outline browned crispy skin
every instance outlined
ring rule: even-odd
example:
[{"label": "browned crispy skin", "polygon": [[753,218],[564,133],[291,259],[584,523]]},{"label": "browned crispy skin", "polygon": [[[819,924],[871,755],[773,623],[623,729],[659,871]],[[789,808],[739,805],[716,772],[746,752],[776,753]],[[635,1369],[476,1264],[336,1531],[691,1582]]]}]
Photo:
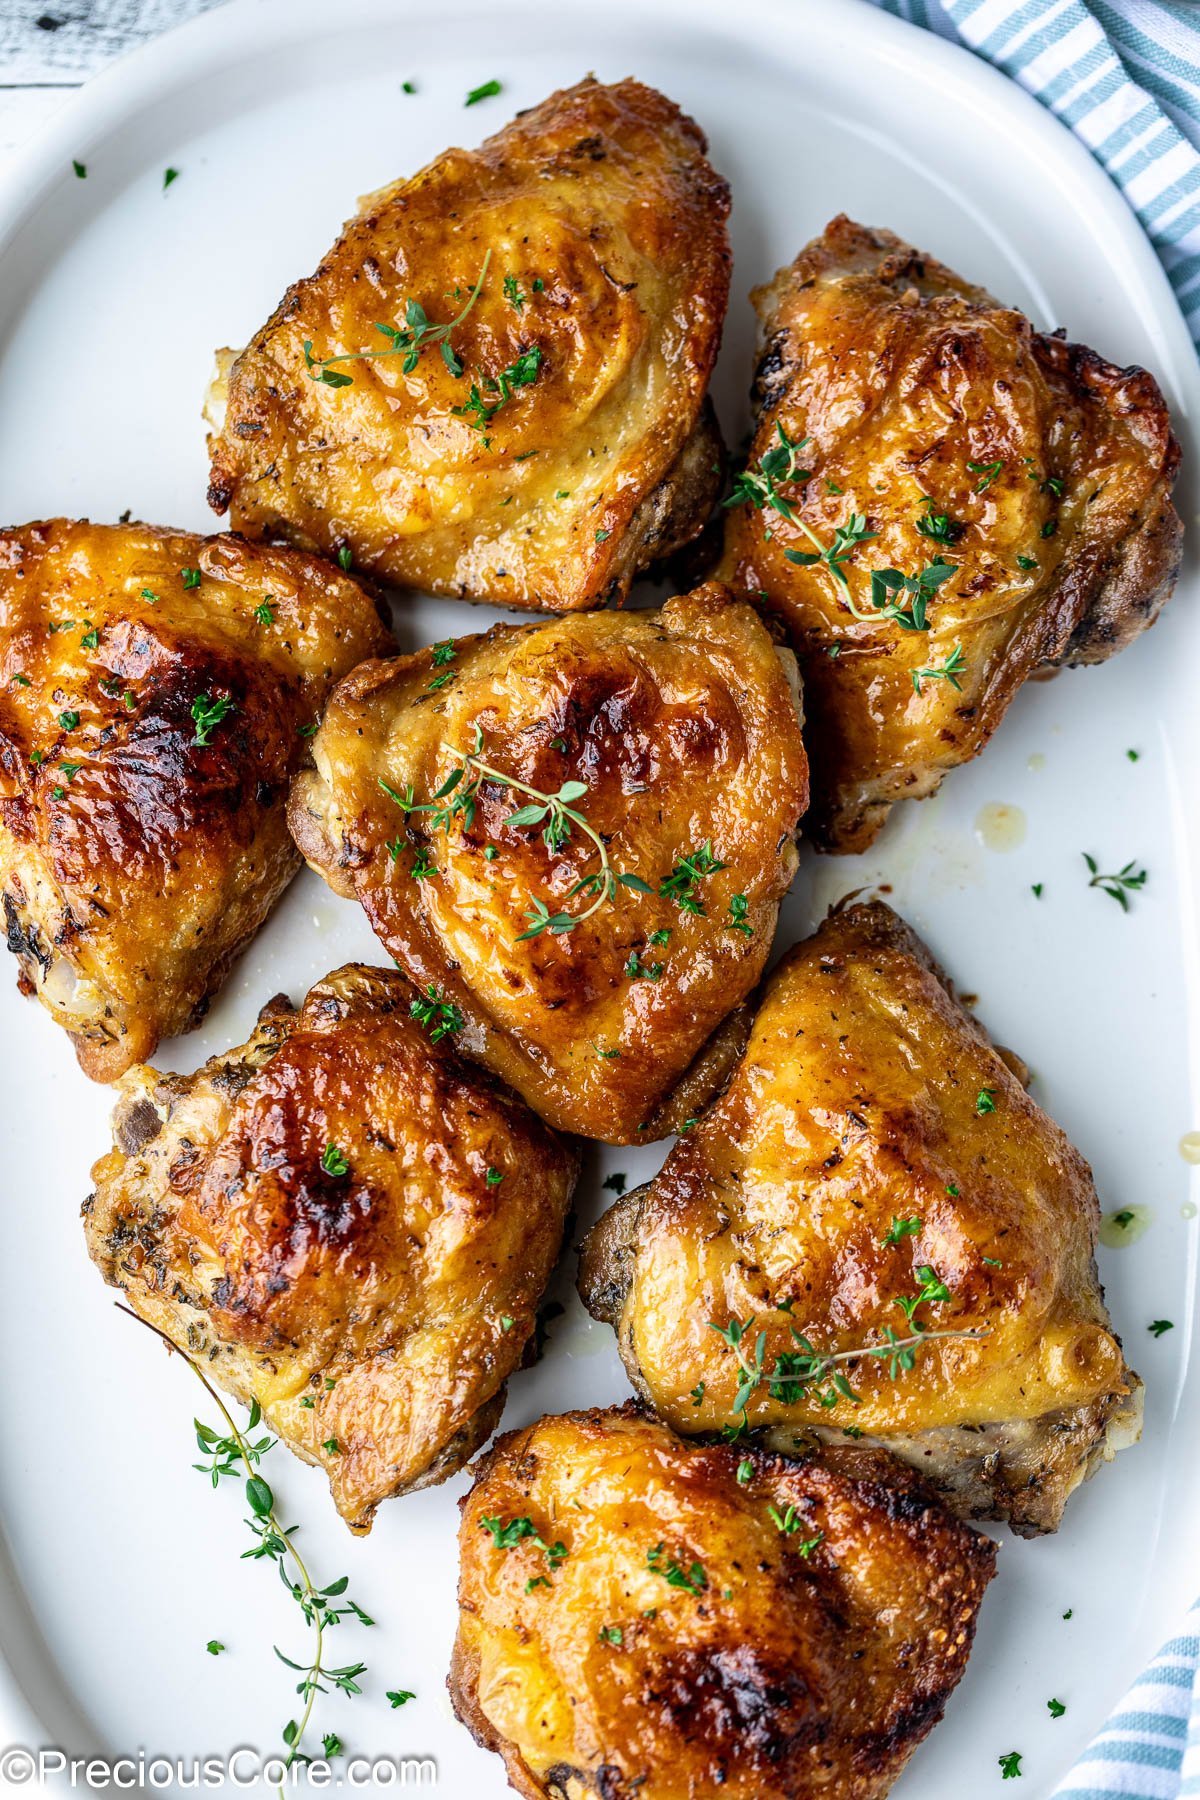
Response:
[{"label": "browned crispy skin", "polygon": [[[790,653],[777,650],[753,610],[712,586],[670,601],[661,612],[606,612],[457,639],[452,660],[439,664],[432,649],[359,669],[336,689],[313,749],[317,769],[294,784],[288,819],[305,856],[339,893],[357,896],[388,951],[415,982],[463,1014],[459,1046],[495,1070],[555,1126],[611,1142],[637,1142],[671,1120],[654,1116],[724,1019],[754,987],[767,958],[781,898],[796,867],[795,830],[806,800],[806,772]],[[667,896],[622,885],[575,929],[526,937],[534,903],[578,916],[594,897],[572,891],[600,869],[597,848],[578,823],[558,849],[548,848],[540,825],[507,822],[530,798],[489,779],[478,790],[471,815],[439,819],[433,799],[475,743],[489,766],[545,794],[576,781],[587,791],[573,805],[605,842],[613,870],[657,891],[680,859],[708,846],[724,867],[700,879],[688,911]],[[690,1105],[712,1093],[730,1059],[713,1049],[687,1084]],[[734,929],[733,897],[745,898],[744,929]],[[418,811],[398,805],[411,787]]]},{"label": "browned crispy skin", "polygon": [[[915,1747],[937,1722],[965,1667],[984,1590],[994,1571],[995,1546],[948,1515],[918,1479],[881,1453],[843,1447],[794,1460],[736,1446],[690,1447],[633,1407],[552,1417],[498,1439],[462,1508],[459,1627],[448,1684],[457,1714],[481,1743],[503,1756],[512,1788],[532,1800],[709,1800],[882,1800]],[[485,1519],[501,1527],[525,1518],[546,1545],[566,1549],[555,1568],[530,1536],[501,1549]],[[671,1568],[682,1571],[690,1585],[671,1585]]]},{"label": "browned crispy skin", "polygon": [[[589,78],[523,114],[475,151],[449,150],[415,177],[370,195],[314,276],[296,283],[261,330],[213,389],[210,503],[248,533],[279,533],[307,548],[351,550],[356,564],[397,585],[506,606],[566,612],[624,597],[635,574],[691,540],[705,525],[721,483],[721,444],[706,392],[720,340],[729,287],[728,188],[706,162],[704,135],[670,100],[633,80],[606,87]],[[409,302],[417,301],[433,323],[450,322],[464,306],[490,254],[481,293],[450,341],[462,370],[456,376],[433,341],[406,374],[402,355],[336,365],[353,385],[334,388],[312,378],[304,358],[387,347],[377,324],[404,326]],[[503,397],[499,376],[535,351],[541,359],[534,381],[513,387],[492,420],[464,413],[473,383],[488,407]]]},{"label": "browned crispy skin", "polygon": [[[766,604],[784,618],[800,659],[812,732],[813,808],[806,828],[823,850],[860,851],[874,840],[895,800],[932,794],[949,769],[978,755],[1025,678],[1046,665],[1103,660],[1152,623],[1172,589],[1180,562],[1181,524],[1169,496],[1179,456],[1162,393],[1148,372],[1116,368],[1086,348],[1038,333],[1025,318],[893,236],[838,218],[754,296],[761,327],[752,467],[787,433],[809,478],[780,487],[795,521],[745,505],[730,508],[722,573],[736,591]],[[929,631],[910,630],[872,615],[871,570],[916,574],[940,558],[957,567],[929,606]],[[872,616],[859,620],[827,563],[798,564],[788,554],[816,554],[801,521],[827,546],[855,513],[874,533],[841,562],[855,604]],[[964,664],[957,689],[946,678],[914,678],[914,671],[946,665],[958,646]],[[920,534],[917,523],[931,514],[951,520],[949,544]]]},{"label": "browned crispy skin", "polygon": [[740,1357],[753,1359],[761,1331],[767,1372],[803,1338],[824,1354],[912,1335],[896,1298],[917,1295],[924,1267],[950,1290],[950,1299],[922,1304],[915,1321],[923,1330],[978,1332],[919,1345],[915,1365],[891,1377],[886,1360],[863,1357],[841,1368],[855,1393],[824,1407],[818,1385],[787,1394],[760,1382],[745,1405],[745,1423],[787,1447],[854,1428],[915,1465],[967,1516],[1007,1518],[1023,1534],[1055,1529],[1072,1488],[1139,1430],[1141,1390],[1111,1329],[1093,1257],[1100,1212],[1088,1166],[950,992],[923,944],[884,904],[842,910],[787,956],[768,980],[744,1057],[723,1095],[675,1147],[656,1180],[614,1206],[586,1240],[579,1282],[587,1306],[614,1324],[632,1382],[677,1431],[705,1434],[738,1425],[739,1354],[723,1336],[734,1319],[746,1327]]},{"label": "browned crispy skin", "polygon": [[446,1478],[487,1438],[500,1416],[507,1376],[519,1365],[559,1244],[579,1158],[514,1096],[430,1038],[409,1013],[414,991],[400,975],[350,964],[317,983],[297,1012],[282,998],[265,1007],[250,1041],[183,1077],[139,1067],[125,1075],[114,1117],[114,1150],[94,1165],[95,1192],[84,1211],[88,1251],[140,1314],[199,1361],[207,1375],[246,1402],[257,1397],[269,1425],[296,1454],[326,1469],[336,1507],[354,1531],[367,1531],[379,1501]]},{"label": "browned crispy skin", "polygon": [[[0,872],[9,946],[20,959],[20,986],[36,994],[71,1035],[81,1067],[95,1080],[113,1080],[167,1037],[193,1025],[239,950],[264,920],[298,866],[284,815],[289,781],[308,757],[308,738],[333,682],[366,656],[383,654],[391,642],[363,589],[335,569],[292,551],[252,546],[228,534],[207,538],[140,525],[102,526],[59,519],[0,533]],[[204,734],[192,713],[200,699],[231,702],[230,711]],[[199,583],[184,587],[184,570],[199,571]],[[267,601],[270,623],[254,614]]]}]

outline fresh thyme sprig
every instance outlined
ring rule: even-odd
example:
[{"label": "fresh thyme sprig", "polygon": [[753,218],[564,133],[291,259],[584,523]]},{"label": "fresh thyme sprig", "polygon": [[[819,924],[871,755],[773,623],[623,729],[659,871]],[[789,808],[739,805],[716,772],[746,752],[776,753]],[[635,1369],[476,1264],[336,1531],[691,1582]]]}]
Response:
[{"label": "fresh thyme sprig", "polygon": [[305,363],[310,379],[336,389],[353,385],[353,377],[339,371],[335,365],[358,360],[376,360],[398,355],[403,355],[402,372],[409,375],[416,368],[421,352],[430,345],[438,343],[444,363],[452,376],[460,378],[464,369],[450,342],[450,335],[466,318],[479,298],[491,259],[490,248],[464,306],[454,319],[445,323],[431,323],[420,303],[410,298],[405,305],[405,327],[376,323],[373,328],[389,343],[386,349],[345,352],[324,358],[313,357],[311,340],[305,340],[303,347]]},{"label": "fresh thyme sprig", "polygon": [[638,875],[614,870],[605,841],[573,803],[588,793],[587,785],[576,780],[566,780],[554,794],[547,793],[501,771],[482,757],[483,733],[477,725],[471,750],[444,743],[441,747],[461,760],[427,803],[416,803],[410,786],[403,796],[381,779],[380,786],[407,814],[429,812],[433,827],[448,832],[457,817],[468,831],[476,818],[478,792],[486,781],[527,797],[530,803],[509,814],[506,823],[516,827],[542,826],[541,837],[552,855],[560,852],[576,827],[593,843],[600,868],[576,882],[568,891],[564,900],[587,896],[591,902],[581,913],[551,912],[542,899],[531,896],[531,910],[524,914],[529,926],[515,941],[533,938],[548,930],[557,936],[575,929],[615,896],[619,884],[650,895],[653,891]]},{"label": "fresh thyme sprig", "polygon": [[931,1268],[918,1270],[919,1294],[896,1299],[909,1321],[912,1334],[901,1338],[889,1325],[879,1342],[840,1351],[817,1351],[806,1337],[792,1326],[789,1331],[797,1350],[777,1352],[772,1367],[766,1365],[767,1331],[759,1332],[749,1353],[744,1344],[753,1322],[732,1319],[723,1327],[710,1320],[710,1326],[734,1352],[742,1379],[733,1402],[733,1411],[741,1416],[739,1424],[726,1428],[726,1435],[735,1438],[748,1429],[747,1407],[752,1396],[764,1385],[770,1398],[786,1406],[796,1405],[810,1392],[824,1409],[834,1408],[841,1399],[862,1403],[842,1371],[843,1366],[867,1359],[886,1363],[890,1380],[913,1369],[919,1349],[931,1341],[950,1339],[977,1339],[987,1335],[985,1328],[932,1331],[924,1328],[914,1316],[919,1306],[952,1297]]},{"label": "fresh thyme sprig", "polygon": [[[780,482],[800,483],[811,479],[811,470],[799,467],[798,453],[810,440],[790,441],[781,421],[775,422],[779,443],[771,446],[760,459],[757,470],[749,467],[740,472],[724,505],[752,504],[758,511],[769,507],[802,532],[813,546],[811,551],[784,549],[785,559],[799,566],[826,566],[839,584],[842,598],[854,618],[871,623],[892,621],[907,631],[929,631],[928,607],[940,586],[957,572],[957,566],[940,558],[913,575],[889,568],[870,571],[870,605],[864,606],[854,595],[844,563],[858,546],[879,535],[870,530],[866,516],[852,511],[827,545],[780,491]],[[950,545],[964,527],[944,515],[934,515],[931,510],[917,522],[922,535]],[[958,646],[945,668],[915,671],[913,678],[916,691],[920,693],[920,678],[943,676],[959,687],[956,677],[966,667]]]},{"label": "fresh thyme sprig", "polygon": [[1143,889],[1148,879],[1148,870],[1139,867],[1133,859],[1115,874],[1101,874],[1097,862],[1089,853],[1082,853],[1090,874],[1089,887],[1098,889],[1113,898],[1126,913],[1130,910],[1129,894]]},{"label": "fresh thyme sprig", "polygon": [[911,671],[914,690],[917,694],[922,694],[922,681],[944,679],[957,691],[961,691],[962,684],[959,678],[965,671],[966,665],[961,644],[956,644],[944,664],[925,667]]},{"label": "fresh thyme sprig", "polygon": [[[148,1329],[187,1364],[221,1414],[227,1430],[224,1436],[195,1420],[197,1442],[210,1463],[193,1465],[218,1487],[222,1475],[237,1479],[239,1460],[245,1472],[245,1497],[253,1517],[246,1522],[256,1541],[242,1559],[274,1561],[283,1582],[313,1633],[312,1656],[306,1664],[293,1661],[275,1647],[279,1660],[302,1676],[296,1690],[305,1702],[298,1720],[289,1720],[281,1735],[288,1751],[281,1768],[286,1772],[294,1763],[308,1761],[302,1749],[317,1695],[330,1692],[325,1683],[350,1696],[361,1694],[360,1678],[367,1670],[362,1661],[339,1667],[324,1666],[325,1633],[348,1616],[369,1627],[375,1622],[353,1599],[336,1608],[330,1602],[345,1595],[349,1578],[344,1576],[324,1587],[318,1587],[293,1539],[298,1528],[282,1525],[271,1486],[256,1470],[274,1440],[252,1441],[249,1436],[261,1422],[262,1412],[257,1400],[252,1401],[245,1433],[237,1424],[224,1401],[195,1360],[158,1327],[120,1303],[117,1309]],[[277,1788],[282,1800],[283,1782]]]}]

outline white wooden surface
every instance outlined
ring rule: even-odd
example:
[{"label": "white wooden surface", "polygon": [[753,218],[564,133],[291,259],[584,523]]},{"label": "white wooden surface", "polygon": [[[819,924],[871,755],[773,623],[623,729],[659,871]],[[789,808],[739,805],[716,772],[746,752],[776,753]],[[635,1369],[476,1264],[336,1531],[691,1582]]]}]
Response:
[{"label": "white wooden surface", "polygon": [[0,167],[68,100],[75,89],[116,57],[221,0],[0,0]]}]

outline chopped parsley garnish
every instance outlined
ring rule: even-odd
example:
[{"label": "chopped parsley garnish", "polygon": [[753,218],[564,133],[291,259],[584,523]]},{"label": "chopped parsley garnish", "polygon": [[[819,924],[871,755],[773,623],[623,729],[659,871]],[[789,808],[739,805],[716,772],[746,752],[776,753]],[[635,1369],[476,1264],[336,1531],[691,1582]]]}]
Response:
[{"label": "chopped parsley garnish", "polygon": [[922,501],[923,511],[916,521],[917,532],[928,539],[950,546],[956,543],[966,529],[965,523],[952,519],[948,514],[934,512],[935,501],[929,496],[925,496]]},{"label": "chopped parsley garnish", "polygon": [[72,159],[72,166],[76,177],[80,179],[85,179],[88,173],[86,165],[77,159]]},{"label": "chopped parsley garnish", "polygon": [[1161,1337],[1164,1333],[1173,1329],[1173,1322],[1165,1319],[1154,1320],[1148,1327],[1148,1330],[1157,1338]]},{"label": "chopped parsley garnish", "polygon": [[998,1759],[1002,1774],[1002,1778],[1006,1780],[1022,1776],[1021,1763],[1021,1753],[1011,1752],[1000,1756]]},{"label": "chopped parsley garnish", "polygon": [[740,933],[748,937],[753,937],[753,929],[748,920],[749,903],[746,894],[738,894],[731,897],[729,908],[730,918],[725,928]]},{"label": "chopped parsley garnish", "polygon": [[212,732],[226,717],[230,712],[236,710],[233,701],[224,695],[213,699],[206,695],[200,695],[194,700],[191,710],[191,716],[195,724],[195,733],[192,743],[199,746],[209,745]]},{"label": "chopped parsley garnish", "polygon": [[890,1227],[882,1241],[883,1247],[898,1246],[904,1238],[918,1235],[923,1224],[920,1216],[906,1217],[894,1217]]},{"label": "chopped parsley garnish", "polygon": [[[531,1518],[527,1516],[512,1518],[506,1525],[499,1516],[483,1516],[480,1521],[480,1528],[491,1534],[495,1548],[502,1550],[508,1550],[527,1540],[545,1555],[551,1571],[555,1571],[568,1554],[566,1547],[559,1540],[550,1546],[536,1531]],[[546,1578],[538,1578],[541,1583]]]},{"label": "chopped parsley garnish", "polygon": [[342,571],[349,571],[352,564],[352,552],[349,544],[342,544],[337,551],[337,561]]},{"label": "chopped parsley garnish", "polygon": [[1038,568],[1039,564],[1035,559],[1024,555],[1018,554],[1016,560],[1018,567],[1024,571],[1028,571]]},{"label": "chopped parsley garnish", "polygon": [[179,177],[180,171],[172,167],[168,167],[164,172],[163,183],[163,189],[164,191],[172,185]]},{"label": "chopped parsley garnish", "polygon": [[[537,345],[525,351],[497,377],[489,375],[482,376],[483,392],[478,382],[472,382],[467,402],[451,409],[455,416],[468,417],[472,430],[483,431],[501,408],[513,397],[514,390],[532,385],[537,379],[542,361],[542,351]],[[495,396],[494,400],[484,399],[484,392]]]},{"label": "chopped parsley garnish", "polygon": [[709,1586],[706,1572],[700,1561],[693,1561],[687,1569],[673,1556],[663,1563],[665,1545],[661,1542],[647,1552],[647,1566],[650,1571],[663,1577],[670,1586],[687,1590],[697,1596]]},{"label": "chopped parsley garnish", "polygon": [[931,1267],[926,1265],[918,1268],[916,1274],[919,1292],[914,1296],[897,1296],[893,1303],[902,1310],[910,1326],[916,1326],[915,1314],[922,1305],[948,1302],[952,1297],[951,1292]]},{"label": "chopped parsley garnish", "polygon": [[467,106],[471,106],[489,97],[498,96],[502,91],[502,83],[497,79],[493,78],[469,91],[463,103]]},{"label": "chopped parsley garnish", "polygon": [[710,840],[706,840],[700,849],[678,860],[667,877],[659,884],[659,896],[671,899],[682,911],[704,917],[703,908],[694,896],[700,880],[725,868],[725,864],[715,857]]},{"label": "chopped parsley garnish", "polygon": [[386,1691],[385,1696],[393,1710],[397,1709],[416,1697],[412,1691],[406,1690],[397,1690],[393,1691]]},{"label": "chopped parsley garnish", "polygon": [[976,493],[981,494],[986,491],[999,475],[1005,466],[1002,458],[990,462],[968,461],[966,465],[968,471],[981,477],[975,488]]},{"label": "chopped parsley garnish", "polygon": [[749,1458],[745,1458],[739,1463],[736,1473],[736,1479],[739,1485],[747,1485],[753,1477],[753,1463]]},{"label": "chopped parsley garnish", "polygon": [[985,1087],[979,1091],[976,1099],[975,1108],[976,1114],[981,1116],[995,1111],[995,1095],[997,1090]]},{"label": "chopped parsley garnish", "polygon": [[641,960],[637,951],[632,950],[622,972],[630,979],[643,979],[657,981],[663,973],[664,965],[660,962],[646,963]]},{"label": "chopped parsley garnish", "polygon": [[335,1143],[329,1142],[326,1146],[321,1158],[321,1168],[327,1174],[333,1177],[342,1177],[348,1175],[350,1164],[342,1151]]},{"label": "chopped parsley garnish", "polygon": [[201,569],[184,567],[181,571],[182,582],[184,589],[194,589],[200,585],[202,577]]},{"label": "chopped parsley garnish", "polygon": [[493,1167],[489,1167],[486,1172],[486,1183],[489,1187],[498,1185],[504,1180],[504,1172]]},{"label": "chopped parsley garnish", "polygon": [[519,314],[528,298],[521,290],[518,278],[511,274],[504,276],[503,285],[504,296],[509,303]]},{"label": "chopped parsley garnish", "polygon": [[253,610],[253,615],[256,621],[263,625],[269,626],[275,622],[275,613],[271,603],[273,596],[268,594],[263,599]]},{"label": "chopped parsley garnish", "polygon": [[1065,1705],[1056,1698],[1052,1698],[1047,1701],[1047,1706],[1051,1717],[1056,1719],[1064,1716],[1066,1709]]},{"label": "chopped parsley garnish", "polygon": [[60,713],[59,722],[64,731],[70,732],[77,728],[80,722],[80,713],[73,710]]}]

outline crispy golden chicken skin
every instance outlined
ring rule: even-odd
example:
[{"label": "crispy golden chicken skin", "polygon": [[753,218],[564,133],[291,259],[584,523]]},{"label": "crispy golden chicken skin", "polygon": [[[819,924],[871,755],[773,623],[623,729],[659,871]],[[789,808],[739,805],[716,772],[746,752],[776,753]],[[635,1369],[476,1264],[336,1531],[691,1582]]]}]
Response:
[{"label": "crispy golden chicken skin", "polygon": [[295,782],[288,817],[302,852],[338,893],[358,898],[388,951],[451,1025],[461,1049],[493,1068],[555,1126],[614,1143],[647,1140],[673,1127],[672,1089],[693,1112],[714,1089],[741,1046],[736,1030],[717,1030],[756,984],[768,954],[779,906],[796,866],[795,830],[806,800],[806,771],[791,653],[777,650],[754,611],[709,586],[652,611],[598,614],[492,631],[360,668],[336,689],[313,747],[316,769]]},{"label": "crispy golden chicken skin", "polygon": [[459,1629],[449,1683],[455,1710],[479,1741],[503,1756],[511,1785],[520,1795],[558,1800],[703,1800],[882,1800],[913,1750],[937,1722],[965,1667],[984,1590],[994,1571],[995,1546],[951,1517],[917,1478],[881,1453],[845,1447],[794,1460],[736,1446],[690,1447],[632,1407],[547,1418],[497,1440],[462,1508]]},{"label": "crispy golden chicken skin", "polygon": [[354,581],[298,553],[137,525],[101,526],[59,519],[0,533],[0,879],[9,947],[20,960],[20,987],[37,995],[72,1038],[81,1067],[95,1080],[113,1080],[167,1037],[193,1025],[239,950],[264,920],[298,866],[284,816],[289,780],[308,759],[308,738],[334,680],[391,644],[372,603]]},{"label": "crispy golden chicken skin", "polygon": [[139,1067],[124,1076],[114,1117],[114,1150],[96,1164],[84,1222],[89,1252],[109,1284],[122,1288],[138,1313],[201,1363],[206,1375],[246,1402],[256,1397],[269,1425],[297,1455],[326,1469],[337,1508],[354,1531],[366,1532],[380,1500],[446,1479],[486,1439],[500,1418],[507,1377],[518,1366],[557,1255],[579,1158],[515,1097],[458,1057],[412,1014],[413,989],[397,974],[350,964],[318,982],[297,1011],[282,997],[265,1007],[250,1041],[183,1077]]},{"label": "crispy golden chicken skin", "polygon": [[782,961],[768,981],[744,1057],[723,1095],[676,1146],[655,1181],[620,1201],[593,1230],[584,1246],[579,1287],[590,1310],[614,1324],[631,1381],[673,1427],[688,1434],[743,1427],[767,1431],[778,1448],[861,1434],[919,1468],[965,1516],[1005,1518],[1023,1535],[1055,1529],[1072,1488],[1140,1431],[1141,1390],[1110,1327],[1093,1255],[1100,1214],[1089,1168],[950,992],[924,945],[884,904],[840,911]]},{"label": "crispy golden chicken skin", "polygon": [[949,769],[978,755],[1025,678],[1049,665],[1103,660],[1152,623],[1175,583],[1182,529],[1169,495],[1179,456],[1161,391],[1144,369],[1118,369],[1084,347],[1038,333],[1026,318],[885,231],[870,231],[841,216],[754,297],[762,328],[754,396],[757,420],[747,479],[734,488],[721,573],[736,590],[781,614],[799,654],[812,729],[813,807],[807,830],[824,850],[861,851],[876,837],[894,801],[931,795]]},{"label": "crispy golden chicken skin", "polygon": [[729,289],[728,188],[706,162],[704,135],[670,100],[633,80],[607,87],[589,79],[519,116],[477,151],[449,150],[419,174],[368,197],[314,276],[296,283],[244,352],[223,352],[210,402],[211,504],[248,533],[278,533],[307,548],[350,549],[356,564],[397,585],[499,605],[566,612],[624,596],[635,574],[691,540],[705,524],[721,484],[721,445],[706,391],[719,345]]}]

